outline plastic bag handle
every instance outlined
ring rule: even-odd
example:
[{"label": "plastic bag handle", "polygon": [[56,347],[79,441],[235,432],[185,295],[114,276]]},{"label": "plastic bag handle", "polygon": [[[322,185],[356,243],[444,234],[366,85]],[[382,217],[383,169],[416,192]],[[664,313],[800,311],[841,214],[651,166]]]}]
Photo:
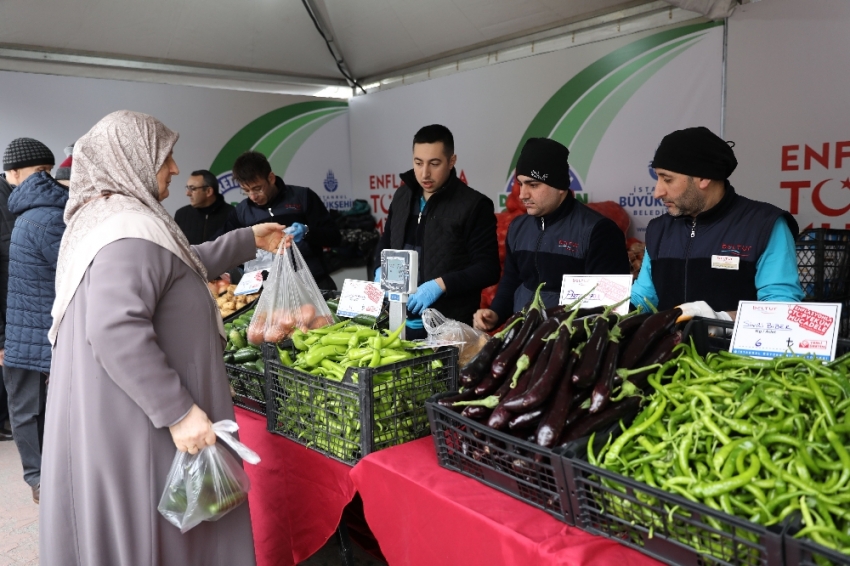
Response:
[{"label": "plastic bag handle", "polygon": [[213,424],[212,428],[216,435],[227,444],[246,462],[253,464],[258,464],[261,460],[258,454],[236,439],[231,433],[238,431],[239,427],[235,421],[231,420],[222,420]]}]

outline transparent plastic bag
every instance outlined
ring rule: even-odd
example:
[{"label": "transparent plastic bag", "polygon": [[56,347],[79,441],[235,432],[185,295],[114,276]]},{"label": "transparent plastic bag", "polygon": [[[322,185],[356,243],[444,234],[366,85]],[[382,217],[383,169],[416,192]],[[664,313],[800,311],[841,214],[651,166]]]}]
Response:
[{"label": "transparent plastic bag", "polygon": [[248,342],[259,347],[263,342],[278,343],[290,337],[296,328],[305,332],[326,326],[333,323],[333,317],[312,275],[297,246],[293,245],[287,248],[279,249],[264,285],[264,291],[260,298],[247,331]]},{"label": "transparent plastic bag", "polygon": [[459,358],[458,362],[461,368],[477,354],[480,349],[491,339],[486,333],[473,328],[466,324],[447,318],[435,309],[428,308],[423,311],[422,318],[423,325],[428,335],[428,343],[438,343],[447,341],[457,343],[459,350]]},{"label": "transparent plastic bag", "polygon": [[[216,444],[204,448],[195,455],[177,451],[166,480],[166,485],[158,506],[158,511],[172,524],[179,528],[183,534],[204,521],[216,521],[245,501],[250,487],[250,482],[244,470],[227,449]],[[256,464],[261,460],[256,453],[233,437],[231,433],[239,429],[235,421],[225,420],[214,423],[212,427],[218,438],[228,444],[245,462]]]},{"label": "transparent plastic bag", "polygon": [[262,249],[257,249],[255,259],[245,263],[244,266],[244,273],[249,273],[254,271],[269,270],[274,262],[274,254]]}]

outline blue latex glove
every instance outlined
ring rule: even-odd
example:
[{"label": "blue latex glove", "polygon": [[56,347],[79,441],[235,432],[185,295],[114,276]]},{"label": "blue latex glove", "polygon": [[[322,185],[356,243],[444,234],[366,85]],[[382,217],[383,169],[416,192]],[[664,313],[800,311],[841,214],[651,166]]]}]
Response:
[{"label": "blue latex glove", "polygon": [[373,282],[379,283],[381,279],[381,267],[377,267],[379,268],[376,268],[374,277]]},{"label": "blue latex glove", "polygon": [[424,328],[424,325],[421,318],[414,318],[416,319],[407,318],[405,322],[406,327],[415,330],[420,330]]},{"label": "blue latex glove", "polygon": [[294,236],[294,243],[300,243],[303,239],[307,232],[306,226],[301,223],[295,222],[284,230],[284,234],[289,234]]},{"label": "blue latex glove", "polygon": [[419,315],[427,308],[431,306],[444,292],[434,280],[430,280],[419,287],[413,295],[408,298],[407,308],[409,312]]}]

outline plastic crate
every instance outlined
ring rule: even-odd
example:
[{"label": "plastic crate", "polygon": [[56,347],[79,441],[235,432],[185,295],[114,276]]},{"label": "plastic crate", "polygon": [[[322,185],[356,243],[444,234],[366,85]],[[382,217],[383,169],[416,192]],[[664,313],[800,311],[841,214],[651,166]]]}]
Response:
[{"label": "plastic crate", "polygon": [[534,506],[569,524],[573,524],[572,512],[566,492],[560,457],[550,450],[491,428],[436,403],[437,399],[448,394],[431,398],[426,405],[439,464],[444,468],[458,472]]},{"label": "plastic crate", "polygon": [[785,564],[788,566],[796,565],[805,566],[821,566],[828,565],[837,566],[841,565],[846,566],[850,565],[850,556],[825,547],[805,538],[795,539],[792,533],[798,530],[799,524],[795,528],[786,530],[784,537]]},{"label": "plastic crate", "polygon": [[[728,351],[731,343],[731,334],[735,322],[695,317],[685,325],[683,333],[683,341],[693,340],[698,353],[703,356],[710,352],[716,352],[722,350]],[[850,340],[845,337],[839,337],[836,346],[836,357],[850,351]],[[718,327],[728,330],[726,337],[714,336],[709,336],[708,331],[709,327]],[[842,320],[845,316],[843,306],[842,308]],[[850,305],[845,305],[849,311]]]},{"label": "plastic crate", "polygon": [[[347,464],[354,465],[363,457],[373,452],[426,436],[430,431],[424,402],[434,394],[457,389],[457,349],[452,347],[430,354],[376,368],[349,368],[341,382],[281,365],[274,345],[267,345],[265,362],[267,391],[270,402],[267,418],[267,430],[302,444]],[[390,372],[391,378],[384,382],[377,376]],[[440,362],[440,367],[434,367],[433,362]]]},{"label": "plastic crate", "polygon": [[[262,415],[266,415],[265,376],[263,372],[247,369],[237,364],[225,363],[225,369],[232,389],[234,405]],[[224,320],[225,324],[231,322],[255,307],[258,301],[254,300],[238,310]]]},{"label": "plastic crate", "polygon": [[607,537],[669,564],[695,566],[719,565],[728,566],[748,565],[775,566],[783,565],[783,540],[782,527],[764,527],[743,519],[734,517],[615,473],[592,466],[588,463],[565,455],[561,460],[576,526],[590,533]]},{"label": "plastic crate", "polygon": [[797,262],[801,285],[808,301],[830,302],[834,299],[843,299],[850,296],[850,285],[847,280],[850,276],[850,230],[827,229],[819,228],[806,230],[800,233],[796,241]]}]

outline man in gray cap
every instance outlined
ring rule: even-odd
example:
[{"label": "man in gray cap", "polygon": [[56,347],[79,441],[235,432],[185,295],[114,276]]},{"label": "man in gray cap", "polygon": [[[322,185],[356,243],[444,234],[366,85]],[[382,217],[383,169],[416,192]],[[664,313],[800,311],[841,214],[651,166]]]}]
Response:
[{"label": "man in gray cap", "polygon": [[[11,235],[17,217],[10,212],[8,202],[14,188],[20,185],[34,174],[42,172],[50,173],[56,163],[52,151],[39,141],[29,138],[19,138],[12,141],[6,149],[3,156],[4,175],[0,176],[0,367],[5,363],[7,303]],[[32,489],[34,501],[38,502],[40,473],[41,443],[46,395],[46,385],[44,379],[17,380],[12,378],[12,372],[8,370],[2,372],[7,395],[12,431],[24,467],[25,477]]]},{"label": "man in gray cap", "polygon": [[528,213],[512,220],[507,236],[504,271],[495,297],[489,309],[479,309],[474,316],[474,327],[489,332],[529,302],[540,283],[546,283],[540,295],[548,308],[557,305],[564,274],[628,274],[630,270],[624,234],[614,222],[576,200],[570,188],[569,150],[557,141],[546,138],[530,138],[524,145],[516,166],[516,177],[520,184],[520,198]]}]

